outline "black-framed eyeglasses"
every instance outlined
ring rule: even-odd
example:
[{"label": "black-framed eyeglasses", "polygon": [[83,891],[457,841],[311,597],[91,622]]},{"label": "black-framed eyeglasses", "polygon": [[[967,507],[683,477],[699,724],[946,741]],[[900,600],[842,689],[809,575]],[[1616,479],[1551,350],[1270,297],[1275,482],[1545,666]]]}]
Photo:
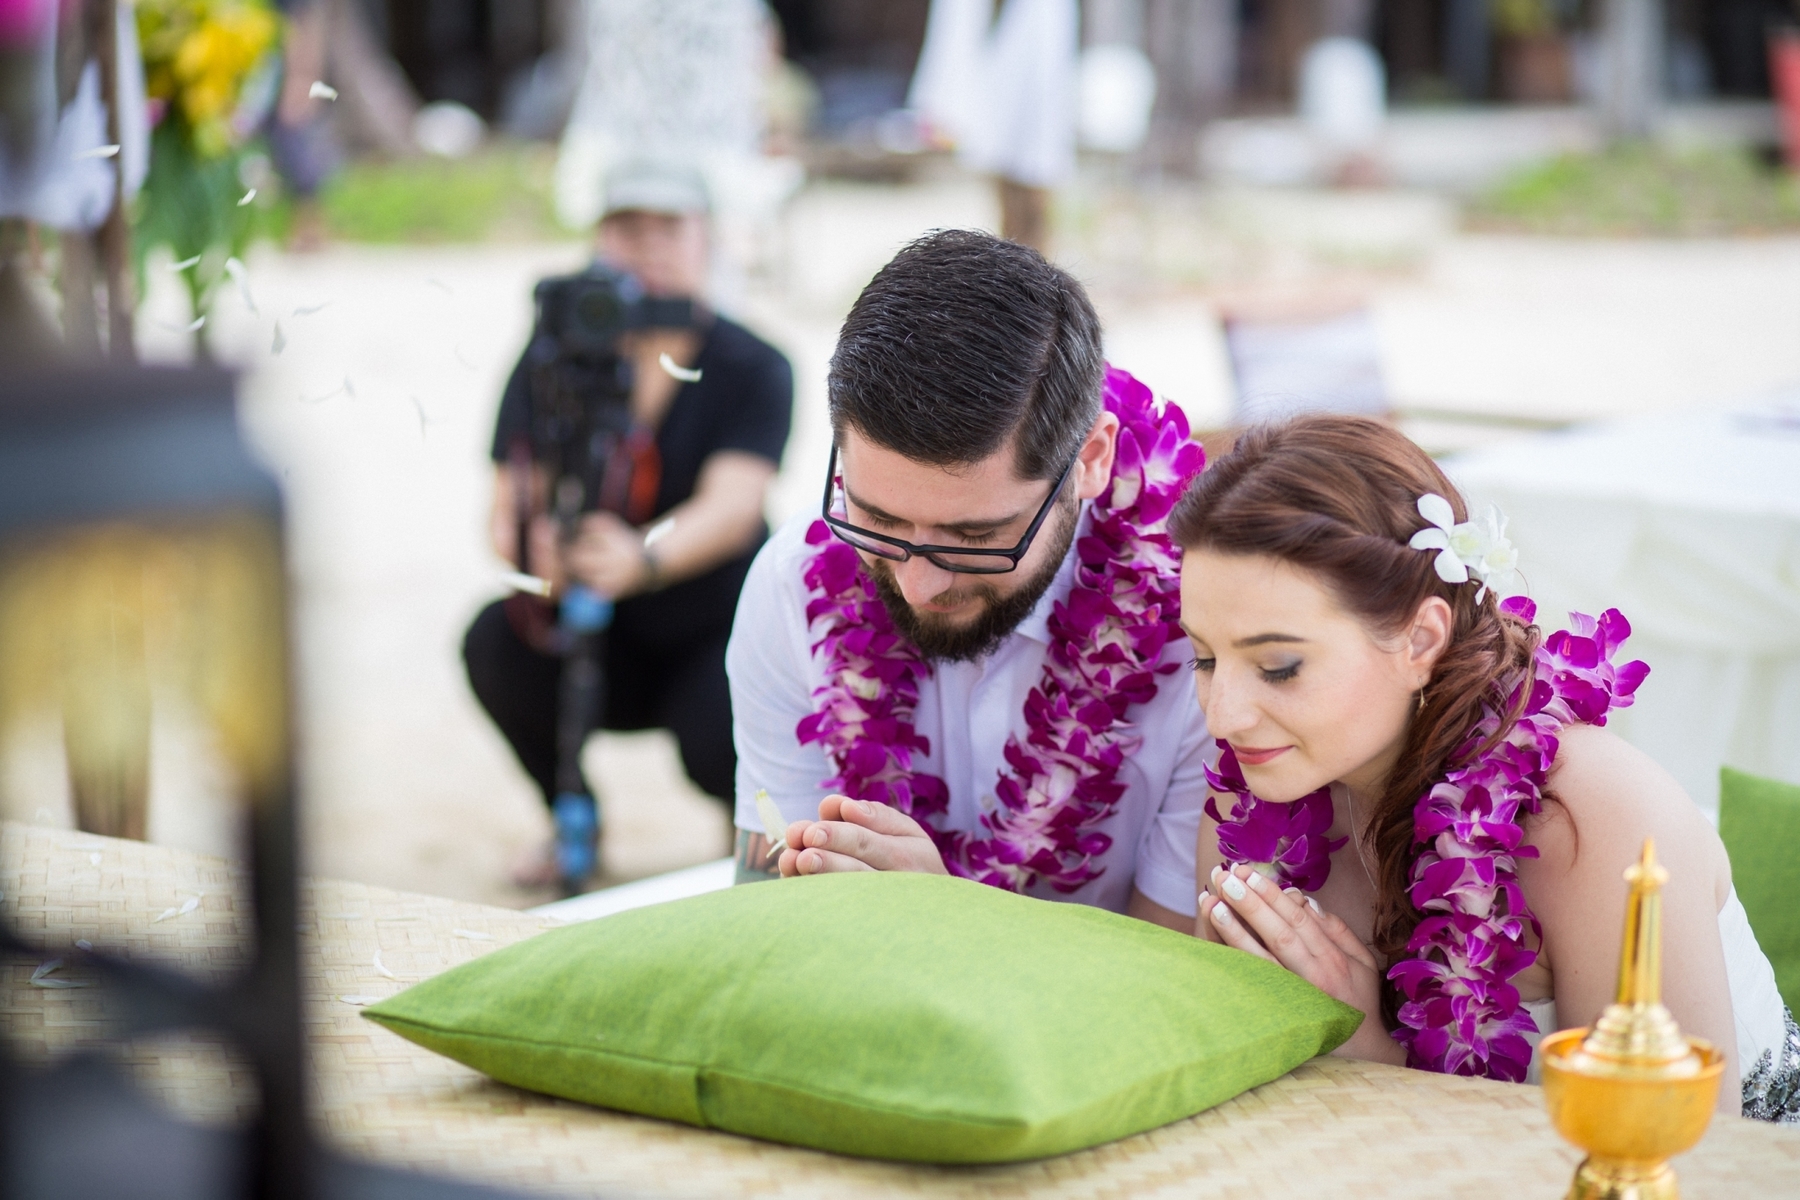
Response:
[{"label": "black-framed eyeglasses", "polygon": [[1049,514],[1079,456],[1079,451],[1065,466],[1020,541],[1008,550],[936,545],[918,545],[858,527],[847,519],[847,497],[841,506],[838,502],[843,490],[836,469],[838,450],[834,440],[830,455],[821,516],[833,533],[849,546],[890,561],[905,562],[916,555],[949,572],[973,574],[999,574],[1013,571],[1028,552],[1033,541]]}]

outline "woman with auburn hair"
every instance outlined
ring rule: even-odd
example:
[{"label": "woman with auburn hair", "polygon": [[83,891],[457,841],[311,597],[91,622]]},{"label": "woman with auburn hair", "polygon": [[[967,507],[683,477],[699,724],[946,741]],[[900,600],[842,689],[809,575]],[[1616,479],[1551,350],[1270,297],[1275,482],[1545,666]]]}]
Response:
[{"label": "woman with auburn hair", "polygon": [[1464,500],[1429,456],[1393,428],[1369,419],[1316,416],[1251,431],[1193,483],[1171,516],[1170,532],[1182,549],[1181,622],[1193,645],[1197,696],[1221,751],[1199,840],[1200,901],[1197,934],[1277,962],[1367,1015],[1338,1055],[1513,1081],[1534,1077],[1539,1034],[1593,1022],[1613,998],[1626,894],[1620,878],[1650,836],[1670,874],[1663,898],[1664,1001],[1684,1030],[1713,1041],[1729,1059],[1719,1107],[1768,1120],[1800,1122],[1800,1037],[1733,890],[1728,857],[1709,822],[1666,771],[1603,728],[1608,710],[1626,706],[1649,668],[1613,660],[1630,627],[1616,609],[1544,637],[1529,602],[1496,595],[1512,578],[1514,555],[1497,512],[1471,523]]}]

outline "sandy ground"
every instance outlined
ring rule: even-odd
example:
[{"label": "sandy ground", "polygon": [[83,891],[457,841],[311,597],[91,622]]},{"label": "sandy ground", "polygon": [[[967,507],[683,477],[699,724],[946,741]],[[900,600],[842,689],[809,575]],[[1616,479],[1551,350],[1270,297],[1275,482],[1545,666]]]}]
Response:
[{"label": "sandy ground", "polygon": [[[582,261],[580,243],[407,249],[342,246],[300,257],[265,248],[250,259],[251,299],[226,293],[213,319],[220,356],[245,367],[243,418],[251,440],[288,489],[301,687],[306,853],[311,872],[508,906],[541,901],[506,882],[509,861],[547,834],[543,807],[466,689],[457,648],[468,619],[498,591],[499,564],[485,546],[486,448],[499,390],[528,330],[531,282]],[[1139,197],[1079,192],[1068,199],[1064,260],[1092,286],[1108,330],[1108,354],[1187,406],[1200,427],[1223,423],[1232,393],[1216,312],[1251,297],[1356,294],[1372,305],[1388,388],[1405,405],[1575,418],[1722,403],[1800,379],[1800,239],[1663,243],[1566,241],[1457,235],[1448,207],[1427,195],[1252,193]],[[993,224],[988,192],[965,180],[900,188],[816,184],[798,197],[756,268],[730,288],[731,308],[793,358],[798,384],[795,430],[770,509],[775,521],[813,505],[827,447],[823,378],[837,323],[858,289],[903,240],[936,226]],[[588,758],[608,810],[607,878],[627,880],[723,855],[729,842],[724,811],[686,784],[664,735],[595,737]],[[205,849],[225,846],[202,768],[182,772],[178,745],[153,784],[152,837]],[[53,753],[21,754],[0,782],[0,812],[54,824],[68,820]],[[167,274],[156,269],[140,322],[149,357],[181,357],[183,315]],[[286,347],[273,353],[277,319]]]}]

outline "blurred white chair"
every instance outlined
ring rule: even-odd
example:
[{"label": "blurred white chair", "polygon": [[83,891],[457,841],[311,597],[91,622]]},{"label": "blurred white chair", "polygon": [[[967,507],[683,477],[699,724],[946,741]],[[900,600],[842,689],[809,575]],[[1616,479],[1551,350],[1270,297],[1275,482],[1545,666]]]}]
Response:
[{"label": "blurred white chair", "polygon": [[1379,346],[1373,321],[1365,307],[1313,315],[1273,316],[1226,315],[1222,323],[1235,386],[1232,425],[1245,426],[1283,420],[1304,413],[1324,412],[1376,416],[1386,415],[1391,407],[1379,366]]}]

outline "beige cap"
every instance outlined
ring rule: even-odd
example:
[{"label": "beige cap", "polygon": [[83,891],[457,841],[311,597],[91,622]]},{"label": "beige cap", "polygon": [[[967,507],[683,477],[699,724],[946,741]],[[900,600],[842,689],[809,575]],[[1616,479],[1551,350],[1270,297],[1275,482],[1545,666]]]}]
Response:
[{"label": "beige cap", "polygon": [[643,211],[676,215],[710,213],[710,198],[704,178],[693,166],[678,161],[638,158],[620,162],[607,171],[603,186],[603,217],[625,211]]}]

